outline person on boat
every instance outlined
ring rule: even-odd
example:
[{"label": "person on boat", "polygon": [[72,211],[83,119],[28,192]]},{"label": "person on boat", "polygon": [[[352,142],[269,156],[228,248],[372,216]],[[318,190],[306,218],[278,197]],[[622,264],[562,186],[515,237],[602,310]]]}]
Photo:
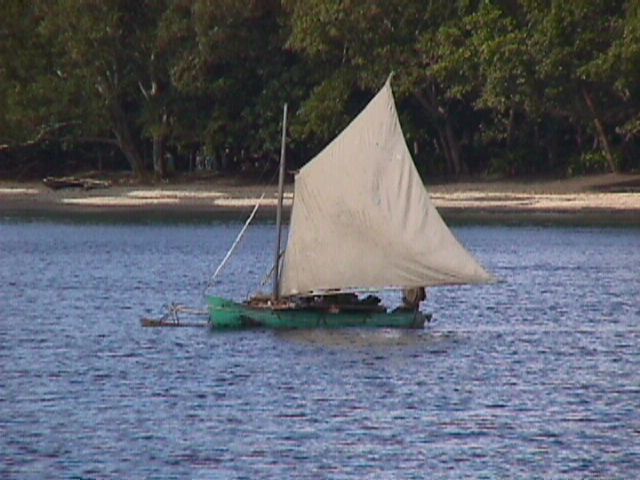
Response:
[{"label": "person on boat", "polygon": [[406,310],[419,310],[420,303],[426,299],[426,292],[424,287],[414,287],[412,288],[407,288],[403,290],[402,301],[402,308]]}]

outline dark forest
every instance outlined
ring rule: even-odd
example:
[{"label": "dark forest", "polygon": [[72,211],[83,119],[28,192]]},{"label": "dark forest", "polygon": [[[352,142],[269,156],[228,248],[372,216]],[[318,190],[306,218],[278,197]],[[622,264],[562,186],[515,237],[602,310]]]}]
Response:
[{"label": "dark forest", "polygon": [[0,178],[20,179],[85,171],[129,172],[137,178],[166,177],[182,172],[210,171],[248,175],[273,168],[278,155],[282,104],[289,104],[288,157],[294,167],[303,165],[342,129],[390,75],[407,141],[422,174],[438,176],[489,176],[576,175],[588,173],[637,170],[640,166],[640,3],[635,1],[573,0],[421,1],[253,0],[98,1],[84,0],[32,1],[10,0],[3,3],[0,21]]}]

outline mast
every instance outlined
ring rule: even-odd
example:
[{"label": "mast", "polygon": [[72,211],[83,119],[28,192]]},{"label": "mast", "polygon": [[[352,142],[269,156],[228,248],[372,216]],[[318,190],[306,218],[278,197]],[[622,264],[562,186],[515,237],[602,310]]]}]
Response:
[{"label": "mast", "polygon": [[279,300],[279,281],[280,271],[279,267],[281,240],[282,234],[282,218],[283,196],[284,183],[286,143],[287,104],[285,102],[283,110],[282,133],[280,159],[278,189],[278,198],[276,219],[277,237],[275,253],[272,299],[275,300]]}]

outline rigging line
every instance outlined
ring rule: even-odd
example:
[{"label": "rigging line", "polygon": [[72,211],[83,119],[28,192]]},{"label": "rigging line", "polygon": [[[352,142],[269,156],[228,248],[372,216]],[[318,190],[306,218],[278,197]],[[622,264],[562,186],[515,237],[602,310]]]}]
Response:
[{"label": "rigging line", "polygon": [[[264,286],[271,280],[273,275],[275,271],[275,264],[274,264],[263,279],[261,283],[260,282],[260,287]],[[284,256],[285,249],[281,249],[281,250],[278,256],[278,261],[281,261],[283,254]]]},{"label": "rigging line", "polygon": [[210,287],[211,287],[217,276],[224,266],[240,241],[244,233],[253,219],[259,207],[261,202],[265,198],[266,191],[264,191],[261,196],[256,203],[250,215],[231,246],[229,250],[211,277],[205,289],[205,294]]},{"label": "rigging line", "polygon": [[[265,276],[258,286],[258,288],[264,287],[268,282],[272,280],[273,275],[275,271],[275,263]],[[249,287],[245,294],[245,299],[249,299],[251,293],[255,291],[256,289],[252,287]],[[281,250],[278,259],[279,262],[284,254],[284,250]]]},{"label": "rigging line", "polygon": [[[207,292],[211,287],[217,276],[230,257],[233,251],[236,247],[248,226],[251,222],[257,211],[261,202],[264,198],[266,194],[266,190],[264,190],[261,196],[258,200],[252,212],[226,255],[214,273],[210,278],[203,292],[203,296],[205,296]],[[258,184],[262,183],[269,170],[269,163],[264,161],[264,166],[257,182]],[[267,184],[272,184],[278,174],[278,169],[276,169]]]}]

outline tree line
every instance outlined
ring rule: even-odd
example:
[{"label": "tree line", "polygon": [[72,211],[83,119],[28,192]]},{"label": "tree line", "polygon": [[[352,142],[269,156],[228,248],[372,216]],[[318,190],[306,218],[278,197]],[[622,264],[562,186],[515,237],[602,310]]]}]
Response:
[{"label": "tree line", "polygon": [[492,174],[504,175],[559,174],[633,170],[640,167],[640,3],[634,0],[157,0],[131,2],[123,0],[6,0],[0,20],[0,174],[94,168],[129,169],[137,178],[153,174],[163,177],[175,169],[211,168],[221,170],[268,168],[277,159],[282,104],[290,104],[288,156],[299,167],[342,129],[393,72],[393,86],[407,140],[421,172],[433,175]]}]

